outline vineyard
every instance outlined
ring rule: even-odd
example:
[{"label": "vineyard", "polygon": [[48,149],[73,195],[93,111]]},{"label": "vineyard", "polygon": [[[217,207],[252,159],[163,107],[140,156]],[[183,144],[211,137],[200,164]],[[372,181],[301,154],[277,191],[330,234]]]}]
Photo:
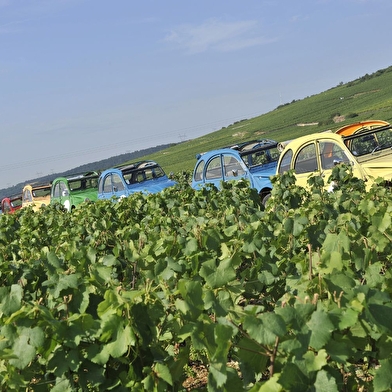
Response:
[{"label": "vineyard", "polygon": [[[274,187],[272,195],[265,208],[246,182],[224,183],[221,192],[214,188],[193,191],[184,177],[178,179],[179,185],[157,194],[136,194],[117,203],[105,200],[82,205],[70,213],[53,204],[36,212],[29,208],[0,217],[0,390],[5,391],[186,391],[193,390],[239,392],[369,391],[378,392],[392,390],[392,279],[390,267],[392,260],[392,194],[379,181],[366,193],[363,181],[353,179],[347,167],[339,166],[334,169],[332,176],[339,186],[332,194],[324,191],[322,177],[311,177],[309,190],[297,187],[292,172],[273,178]],[[205,381],[191,385],[188,380],[197,380],[197,369],[204,369]]]}]

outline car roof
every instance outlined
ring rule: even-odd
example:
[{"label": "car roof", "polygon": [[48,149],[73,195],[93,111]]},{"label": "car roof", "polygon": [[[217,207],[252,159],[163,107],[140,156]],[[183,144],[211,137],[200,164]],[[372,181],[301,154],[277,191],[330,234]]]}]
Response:
[{"label": "car roof", "polygon": [[34,190],[39,189],[50,188],[51,186],[51,184],[49,183],[40,184],[36,184],[32,183],[34,184],[26,184],[23,189],[32,188]]},{"label": "car roof", "polygon": [[314,133],[302,136],[297,138],[290,141],[286,144],[282,143],[280,145],[282,149],[282,152],[286,151],[286,150],[295,146],[303,144],[304,142],[317,140],[320,139],[329,139],[337,141],[343,141],[343,137],[340,135],[329,132],[320,132],[318,133]]},{"label": "car roof", "polygon": [[258,139],[254,140],[251,140],[231,145],[212,150],[202,153],[196,155],[196,158],[199,159],[203,156],[209,156],[224,152],[237,151],[241,156],[257,151],[261,151],[270,148],[277,147],[278,143],[274,140],[268,139]]},{"label": "car roof", "polygon": [[382,120],[366,120],[368,121],[363,121],[347,125],[340,128],[335,132],[343,136],[347,136],[363,131],[377,129],[375,128],[391,125],[387,122]]},{"label": "car roof", "polygon": [[91,172],[77,173],[71,174],[67,176],[64,176],[56,178],[53,182],[59,179],[65,179],[69,181],[81,179],[95,178],[99,176],[99,173],[94,171],[89,171]]},{"label": "car roof", "polygon": [[2,200],[7,199],[8,199],[12,201],[15,200],[20,199],[22,198],[22,194],[20,193],[21,194],[16,194],[2,198],[4,199]]},{"label": "car roof", "polygon": [[133,163],[116,166],[115,168],[120,170],[123,172],[127,172],[139,169],[156,166],[160,166],[154,161],[149,161],[151,160],[147,161],[141,161]]}]

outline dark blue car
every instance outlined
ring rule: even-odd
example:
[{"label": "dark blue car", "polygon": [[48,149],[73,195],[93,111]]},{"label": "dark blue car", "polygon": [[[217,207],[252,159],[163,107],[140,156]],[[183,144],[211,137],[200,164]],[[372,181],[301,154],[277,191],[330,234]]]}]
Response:
[{"label": "dark blue car", "polygon": [[168,187],[176,185],[176,182],[169,179],[162,168],[155,161],[141,161],[134,163],[120,166],[108,169],[102,172],[99,178],[98,185],[98,199],[106,199],[127,197],[132,194],[137,192],[148,193],[157,193]]},{"label": "dark blue car", "polygon": [[276,174],[277,163],[280,153],[277,147],[278,143],[274,140],[264,139],[249,141],[200,154],[196,157],[197,161],[193,172],[192,183],[191,185],[195,190],[206,184],[212,184],[219,188],[222,181],[238,180],[244,179],[249,181],[251,187],[257,190],[264,205],[270,196],[272,185],[270,177]]}]

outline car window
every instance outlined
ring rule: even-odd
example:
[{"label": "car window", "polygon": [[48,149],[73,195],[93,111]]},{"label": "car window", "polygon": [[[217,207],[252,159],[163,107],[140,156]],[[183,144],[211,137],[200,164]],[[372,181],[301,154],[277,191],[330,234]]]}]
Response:
[{"label": "car window", "polygon": [[313,144],[309,144],[301,149],[298,154],[295,161],[294,166],[295,173],[299,174],[304,173],[308,173],[316,171],[318,168],[317,163],[315,143],[311,143]]},{"label": "car window", "polygon": [[375,135],[377,139],[380,149],[392,147],[392,129],[390,128],[387,129],[383,131],[376,132]]},{"label": "car window", "polygon": [[22,203],[22,202],[21,198],[18,198],[11,201],[11,206],[15,208],[16,207],[20,207]]},{"label": "car window", "polygon": [[113,191],[115,192],[119,191],[123,191],[125,188],[123,182],[121,178],[117,173],[113,173],[112,176]]},{"label": "car window", "polygon": [[349,160],[345,152],[337,143],[329,141],[320,141],[319,145],[322,169],[329,169],[333,168],[336,164],[344,162],[348,164]]},{"label": "car window", "polygon": [[284,173],[290,169],[291,162],[292,160],[293,152],[291,149],[284,153],[284,154],[282,157],[280,164],[280,166],[278,172],[279,174],[283,174]]},{"label": "car window", "polygon": [[349,147],[352,152],[354,156],[362,156],[360,155],[370,154],[377,146],[377,141],[373,133],[369,135],[365,135],[357,138],[355,138],[349,143]]},{"label": "car window", "polygon": [[49,195],[50,195],[51,189],[51,187],[49,186],[47,187],[34,189],[33,192],[33,196],[36,197],[45,197]]},{"label": "car window", "polygon": [[11,211],[11,206],[8,200],[4,200],[3,203],[2,209],[4,213],[7,213]]},{"label": "car window", "polygon": [[33,200],[31,193],[29,189],[26,189],[23,193],[23,201],[28,202],[32,202]]},{"label": "car window", "polygon": [[69,181],[69,187],[71,191],[75,191],[83,189],[84,187],[81,180],[79,179],[75,180]]},{"label": "car window", "polygon": [[212,179],[222,178],[222,172],[221,159],[220,155],[216,157],[215,157],[207,164],[206,173],[206,178],[207,180]]},{"label": "car window", "polygon": [[203,171],[205,164],[205,163],[202,159],[197,165],[197,166],[194,173],[194,181],[201,181],[203,178]]},{"label": "car window", "polygon": [[58,183],[56,183],[53,191],[53,197],[59,197],[60,195],[60,184]]},{"label": "car window", "polygon": [[225,177],[230,178],[236,177],[240,175],[241,177],[244,173],[244,170],[243,170],[239,160],[235,157],[234,156],[225,154],[224,156],[223,154],[223,160]]},{"label": "car window", "polygon": [[153,172],[151,168],[149,168],[144,170],[144,174],[145,180],[150,180],[154,178]]},{"label": "car window", "polygon": [[165,176],[165,173],[161,167],[157,166],[158,167],[155,167],[151,169],[152,171],[153,178],[159,178]]},{"label": "car window", "polygon": [[345,143],[353,154],[355,156],[359,156],[373,153],[376,151],[392,147],[392,131],[389,127],[388,129],[376,132],[370,134],[360,135],[357,137],[347,140]]},{"label": "car window", "polygon": [[111,175],[107,175],[104,180],[103,187],[103,192],[106,193],[111,193],[112,191],[112,186]]},{"label": "car window", "polygon": [[135,176],[136,180],[136,182],[140,183],[141,182],[145,181],[146,179],[146,175],[145,171],[141,170],[137,172]]},{"label": "car window", "polygon": [[69,194],[67,185],[62,181],[59,183],[59,187],[60,195],[65,196],[68,194]]}]

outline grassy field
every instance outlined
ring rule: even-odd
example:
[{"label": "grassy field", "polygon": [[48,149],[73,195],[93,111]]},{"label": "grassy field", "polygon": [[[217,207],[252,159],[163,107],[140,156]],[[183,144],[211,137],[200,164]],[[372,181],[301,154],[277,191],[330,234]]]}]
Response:
[{"label": "grassy field", "polygon": [[347,83],[339,85],[321,93],[285,104],[268,113],[249,119],[244,119],[221,129],[201,137],[178,144],[160,152],[143,158],[157,160],[167,173],[172,172],[176,173],[186,170],[193,170],[196,154],[215,148],[246,140],[260,138],[267,138],[279,141],[290,140],[303,135],[328,130],[335,131],[339,128],[350,123],[371,119],[378,119],[392,122],[392,66]]}]

